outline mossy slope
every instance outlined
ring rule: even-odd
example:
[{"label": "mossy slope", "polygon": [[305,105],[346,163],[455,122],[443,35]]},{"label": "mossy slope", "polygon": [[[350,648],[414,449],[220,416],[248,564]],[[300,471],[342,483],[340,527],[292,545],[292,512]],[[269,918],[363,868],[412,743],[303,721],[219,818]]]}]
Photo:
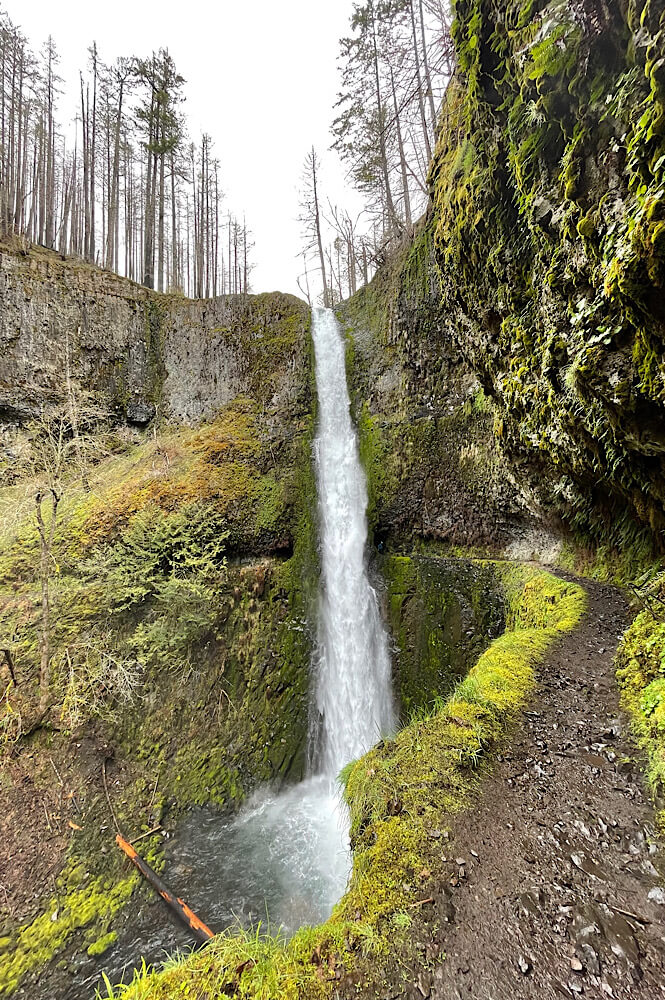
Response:
[{"label": "mossy slope", "polygon": [[662,572],[643,582],[638,591],[641,609],[624,635],[617,654],[617,678],[622,694],[622,705],[630,713],[637,739],[648,760],[647,775],[658,809],[661,828],[665,827],[665,576]]},{"label": "mossy slope", "polygon": [[[9,995],[20,982],[28,990],[32,974],[48,982],[54,958],[74,948],[97,955],[113,944],[113,917],[137,885],[113,845],[112,824],[101,778],[106,773],[117,820],[127,836],[171,823],[188,806],[208,804],[235,809],[257,782],[278,782],[302,774],[308,703],[311,601],[316,583],[315,495],[311,459],[314,402],[307,331],[297,310],[294,322],[261,329],[260,343],[275,342],[266,360],[256,340],[257,365],[270,364],[270,378],[260,370],[246,377],[257,393],[237,396],[218,410],[214,419],[200,426],[162,425],[149,434],[100,429],[95,460],[83,481],[77,465],[63,472],[59,487],[63,494],[52,553],[49,705],[45,716],[39,706],[40,614],[39,547],[29,461],[2,496],[17,513],[7,524],[0,564],[0,631],[12,655],[19,687],[13,687],[5,664],[0,726],[3,759],[26,749],[51,764],[32,775],[37,786],[57,775],[63,786],[58,824],[73,829],[55,896],[48,892],[20,921],[6,919],[0,965],[0,993]],[[159,839],[144,843],[148,856],[159,866]],[[21,824],[7,829],[18,850],[23,848]]]}]

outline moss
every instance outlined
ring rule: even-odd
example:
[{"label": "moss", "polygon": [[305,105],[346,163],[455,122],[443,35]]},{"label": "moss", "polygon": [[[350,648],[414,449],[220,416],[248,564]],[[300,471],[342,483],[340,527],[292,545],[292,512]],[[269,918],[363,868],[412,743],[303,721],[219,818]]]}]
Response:
[{"label": "moss", "polygon": [[468,670],[481,651],[503,628],[503,603],[495,576],[490,567],[456,559],[446,560],[421,556],[410,557],[389,555],[381,560],[381,572],[387,586],[388,620],[397,649],[396,674],[402,717],[406,719],[438,698],[445,697]]},{"label": "moss", "polygon": [[382,968],[396,950],[409,947],[403,932],[412,902],[427,894],[429,881],[441,876],[441,856],[429,834],[459,810],[469,805],[480,781],[481,765],[504,740],[508,725],[526,701],[533,686],[534,670],[556,637],[576,627],[586,607],[584,590],[535,570],[497,565],[495,569],[506,589],[506,608],[511,630],[492,643],[450,697],[412,721],[392,740],[380,745],[344,771],[345,791],[352,819],[353,871],[348,891],[327,923],[317,928],[303,928],[287,944],[233,930],[217,937],[204,952],[170,965],[167,971],[138,972],[132,985],[120,991],[124,1000],[175,1000],[192,992],[214,998],[230,994],[254,1000],[308,997],[330,998],[345,978],[370,990],[382,980]]},{"label": "moss", "polygon": [[406,907],[411,899],[421,871],[436,872],[436,857],[428,830],[439,828],[444,817],[464,807],[479,783],[479,766],[503,738],[513,716],[525,703],[533,685],[534,669],[558,634],[575,629],[585,609],[585,594],[578,585],[566,584],[550,575],[512,567],[498,570],[507,590],[508,632],[496,639],[448,699],[442,699],[433,711],[416,718],[391,741],[376,748],[346,771],[346,795],[351,811],[354,866],[349,891],[340,905],[342,913],[360,912],[362,918],[372,921]]},{"label": "moss", "polygon": [[622,696],[622,704],[631,717],[637,739],[648,760],[647,778],[658,805],[660,825],[665,828],[665,624],[662,602],[665,596],[665,576],[661,573],[653,577],[637,591],[644,609],[637,616],[622,638],[616,657],[617,677]]},{"label": "moss", "polygon": [[[620,4],[604,8],[599,31],[561,0],[539,3],[456,0],[454,37],[459,69],[447,91],[438,146],[430,174],[432,204],[427,225],[432,232],[439,287],[439,331],[428,331],[440,344],[455,343],[496,405],[501,446],[542,501],[585,539],[616,546],[627,517],[648,532],[661,550],[665,516],[665,472],[661,457],[665,367],[661,302],[665,278],[662,199],[665,168],[662,72],[656,54],[662,50],[664,27],[650,4],[643,5],[644,22],[638,25]],[[436,353],[415,344],[410,351],[413,363],[426,361],[420,382],[437,379]]]},{"label": "moss", "polygon": [[0,992],[4,995],[9,995],[16,990],[22,979],[33,970],[39,969],[56,956],[80,930],[102,919],[108,922],[129,899],[138,881],[137,877],[131,876],[110,887],[101,879],[91,879],[61,896],[51,899],[44,912],[30,923],[19,928],[12,937],[13,947],[8,955],[0,955]]},{"label": "moss", "polygon": [[[111,941],[113,916],[128,898],[123,860],[99,850],[107,841],[108,809],[103,792],[70,741],[71,732],[91,732],[109,751],[109,770],[117,769],[110,788],[121,829],[148,831],[158,821],[171,825],[188,806],[212,804],[223,810],[236,808],[255,784],[302,775],[307,722],[311,608],[316,580],[315,490],[310,458],[314,413],[311,355],[305,339],[309,310],[285,296],[267,296],[241,305],[246,323],[227,332],[242,339],[253,366],[247,380],[257,383],[256,397],[239,396],[222,408],[213,421],[196,428],[160,426],[159,432],[102,461],[90,470],[90,492],[73,475],[68,481],[56,535],[52,583],[52,715],[31,739],[77,787],[77,802],[85,801],[86,822],[72,843],[61,895],[32,924],[12,929],[12,954],[1,966],[0,993],[36,968],[49,975],[47,966],[66,946],[95,949]],[[20,684],[0,706],[0,737],[5,744],[21,737],[15,721],[34,715],[39,657],[38,541],[30,507],[18,509],[17,521],[0,559],[0,627],[11,635]],[[155,869],[163,867],[160,842],[155,838],[144,846]],[[160,314],[152,312],[150,337],[161,337]],[[131,691],[121,685],[125,676],[133,677]],[[20,482],[17,495],[30,487]]]},{"label": "moss", "polygon": [[88,946],[87,953],[89,957],[98,957],[102,955],[112,947],[117,940],[117,932],[111,931],[96,940]]}]

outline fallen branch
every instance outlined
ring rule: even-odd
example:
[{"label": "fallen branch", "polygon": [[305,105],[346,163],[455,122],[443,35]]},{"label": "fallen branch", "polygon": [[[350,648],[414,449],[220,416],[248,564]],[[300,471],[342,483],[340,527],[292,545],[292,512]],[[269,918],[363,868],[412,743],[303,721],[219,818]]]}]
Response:
[{"label": "fallen branch", "polygon": [[179,919],[192,931],[199,941],[205,942],[214,936],[213,932],[202,922],[183,900],[175,896],[160,878],[138,854],[133,847],[118,834],[115,841],[148,882],[159,894]]},{"label": "fallen branch", "polygon": [[431,904],[435,902],[434,897],[428,897],[428,898],[414,902],[416,903],[409,904],[408,908],[416,908],[427,904]]}]

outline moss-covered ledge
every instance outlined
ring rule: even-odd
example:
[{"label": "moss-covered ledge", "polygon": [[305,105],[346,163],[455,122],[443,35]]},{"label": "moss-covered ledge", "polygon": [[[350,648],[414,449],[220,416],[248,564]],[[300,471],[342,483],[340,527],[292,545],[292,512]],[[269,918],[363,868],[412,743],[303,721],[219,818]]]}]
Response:
[{"label": "moss-covered ledge", "polygon": [[661,829],[665,829],[665,573],[650,573],[650,579],[637,590],[643,607],[623,636],[616,658],[617,678],[621,692],[622,707],[629,713],[637,741],[648,760],[647,779],[658,810],[658,819]]},{"label": "moss-covered ledge", "polygon": [[536,668],[558,637],[575,629],[587,609],[584,589],[532,567],[493,563],[506,595],[507,631],[492,643],[450,697],[412,720],[392,741],[383,742],[345,771],[346,797],[351,813],[354,860],[350,886],[329,920],[319,928],[303,928],[288,943],[232,930],[216,937],[205,950],[159,971],[137,973],[133,984],[110,990],[108,996],[132,1000],[174,1000],[178,998],[234,996],[254,1000],[297,1000],[372,993],[372,987],[400,975],[394,960],[406,958],[417,946],[415,927],[420,921],[435,925],[439,918],[440,828],[455,813],[471,805],[483,772],[483,765],[505,739],[511,724],[533,690]]}]

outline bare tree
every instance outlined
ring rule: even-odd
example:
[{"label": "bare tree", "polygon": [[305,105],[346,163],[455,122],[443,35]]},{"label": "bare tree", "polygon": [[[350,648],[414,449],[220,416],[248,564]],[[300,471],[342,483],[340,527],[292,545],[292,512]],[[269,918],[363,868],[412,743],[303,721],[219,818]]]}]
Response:
[{"label": "bare tree", "polygon": [[300,219],[305,234],[305,254],[317,253],[323,288],[323,302],[325,307],[331,307],[331,296],[327,276],[321,224],[321,215],[319,195],[319,178],[320,162],[314,147],[312,147],[305,159],[302,187],[300,201],[302,213]]},{"label": "bare tree", "polygon": [[181,289],[188,294],[215,295],[227,287],[248,291],[253,245],[244,225],[232,219],[229,231],[233,245],[235,227],[240,225],[235,246],[237,261],[225,259],[226,225],[219,163],[205,134],[199,144],[189,144],[185,121],[180,111],[184,82],[167,50],[156,52],[146,59],[121,58],[111,67],[104,64],[95,43],[90,48],[87,68],[81,73],[76,128],[71,144],[57,119],[59,91],[58,54],[51,38],[38,56],[34,56],[25,37],[0,11],[0,235],[17,234],[32,242],[85,258],[158,289]]}]

